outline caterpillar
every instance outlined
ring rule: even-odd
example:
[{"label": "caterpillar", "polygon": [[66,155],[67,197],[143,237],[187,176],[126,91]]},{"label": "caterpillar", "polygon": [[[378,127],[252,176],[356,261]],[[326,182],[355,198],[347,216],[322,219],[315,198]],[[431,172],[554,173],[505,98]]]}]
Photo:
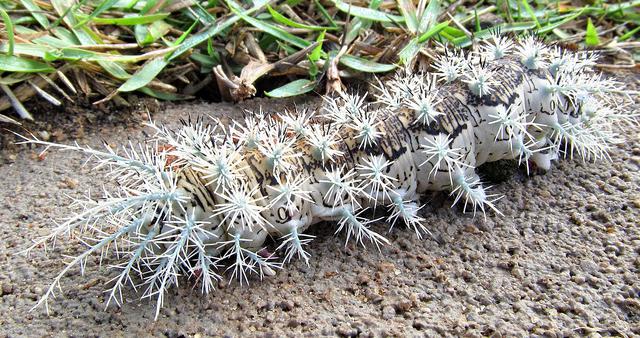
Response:
[{"label": "caterpillar", "polygon": [[[156,298],[156,318],[162,305],[165,292],[183,276],[197,280],[204,294],[210,293],[226,273],[243,284],[249,284],[249,275],[270,276],[295,258],[308,262],[311,256],[307,247],[314,237],[305,233],[313,225],[335,224],[336,233],[344,233],[347,242],[378,246],[388,243],[386,238],[372,229],[372,223],[385,220],[391,228],[402,223],[419,237],[431,235],[421,215],[420,195],[428,191],[447,191],[456,205],[462,205],[463,211],[500,214],[498,196],[491,193],[475,170],[481,164],[506,159],[516,160],[529,173],[532,166],[547,171],[556,159],[577,157],[586,161],[608,159],[608,150],[623,139],[616,131],[636,122],[637,113],[626,110],[630,92],[619,83],[594,70],[597,54],[566,51],[559,47],[546,45],[534,37],[514,38],[494,34],[467,52],[448,48],[433,60],[430,72],[414,72],[410,67],[397,72],[391,79],[374,83],[372,93],[345,93],[335,97],[325,97],[321,110],[296,110],[277,113],[247,112],[244,120],[225,125],[215,118],[183,121],[183,126],[175,131],[150,122],[155,135],[143,144],[128,144],[120,154],[107,146],[105,151],[76,145],[56,144],[25,137],[23,143],[80,151],[96,159],[98,167],[107,167],[115,187],[105,190],[102,198],[75,200],[73,206],[79,211],[56,226],[49,235],[35,241],[30,249],[50,243],[67,234],[73,234],[87,247],[57,275],[36,306],[47,305],[66,273],[78,264],[83,272],[87,256],[108,252],[116,263],[114,276],[109,285],[107,303],[123,304],[122,289],[129,285],[143,290],[143,298]],[[268,238],[277,244],[267,249]]]}]

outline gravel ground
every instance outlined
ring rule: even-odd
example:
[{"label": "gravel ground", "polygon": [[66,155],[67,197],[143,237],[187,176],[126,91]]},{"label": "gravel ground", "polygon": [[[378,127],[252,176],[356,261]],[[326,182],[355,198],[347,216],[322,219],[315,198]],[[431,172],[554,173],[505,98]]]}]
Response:
[{"label": "gravel ground", "polygon": [[[203,296],[186,281],[168,294],[158,320],[154,321],[154,302],[137,301],[135,292],[128,290],[129,301],[122,307],[105,309],[102,291],[109,278],[93,266],[84,277],[75,268],[62,283],[63,293],[52,303],[49,317],[40,309],[29,311],[63,265],[58,256],[75,253],[79,248],[62,242],[52,251],[35,250],[29,257],[17,253],[66,215],[70,197],[79,197],[87,190],[100,189],[104,173],[83,165],[83,157],[75,153],[52,151],[40,159],[36,150],[23,147],[1,150],[5,163],[0,165],[0,176],[5,180],[0,190],[0,271],[0,336],[223,336],[298,336],[302,335],[381,336],[439,336],[443,335],[504,336],[639,335],[640,331],[639,271],[640,267],[640,129],[627,130],[628,141],[612,151],[612,162],[592,163],[561,161],[550,172],[527,177],[520,172],[492,189],[505,197],[496,204],[504,215],[488,214],[486,218],[462,213],[459,208],[449,208],[450,201],[442,193],[424,197],[430,205],[423,212],[430,229],[442,242],[420,238],[399,226],[387,235],[391,244],[378,251],[344,244],[344,236],[334,234],[335,224],[316,225],[311,234],[318,236],[310,245],[310,266],[298,260],[262,282],[255,280],[249,288],[226,282],[214,294]],[[242,108],[274,110],[293,105],[291,101],[256,99],[239,105],[221,104],[187,104],[164,107],[153,116],[155,120],[175,126],[179,117],[206,115],[239,117]],[[141,139],[145,133],[140,125],[111,123],[100,129],[86,131],[80,142],[97,145],[104,139],[118,145],[128,138]],[[386,224],[377,224],[375,230],[386,233]],[[296,104],[303,105],[310,100],[300,99]]]}]

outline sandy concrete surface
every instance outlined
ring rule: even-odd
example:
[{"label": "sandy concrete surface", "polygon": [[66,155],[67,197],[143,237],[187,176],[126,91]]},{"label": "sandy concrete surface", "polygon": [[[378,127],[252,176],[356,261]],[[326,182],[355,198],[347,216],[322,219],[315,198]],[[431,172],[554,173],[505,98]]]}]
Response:
[{"label": "sandy concrete surface", "polygon": [[[628,141],[612,151],[612,162],[584,163],[577,161],[559,161],[550,172],[527,177],[521,171],[493,188],[493,192],[505,195],[496,205],[504,215],[488,214],[486,218],[464,214],[458,207],[450,208],[451,199],[440,193],[423,197],[428,206],[422,210],[429,228],[442,242],[419,238],[399,225],[389,234],[385,223],[376,224],[375,229],[386,234],[391,243],[379,252],[370,246],[366,249],[349,244],[345,248],[343,235],[334,235],[335,224],[327,223],[316,226],[310,233],[318,237],[310,244],[310,266],[296,260],[265,281],[253,280],[251,287],[241,287],[234,282],[224,283],[212,295],[204,296],[186,280],[168,294],[158,320],[154,321],[155,302],[138,301],[135,291],[127,290],[129,301],[121,308],[105,308],[103,290],[110,277],[95,266],[96,259],[89,260],[89,271],[84,277],[75,268],[62,283],[63,292],[51,305],[50,317],[41,309],[29,311],[63,265],[61,255],[77,253],[80,248],[62,242],[52,251],[35,250],[29,258],[17,253],[66,215],[70,198],[100,189],[104,173],[83,165],[83,157],[76,153],[53,151],[39,159],[36,150],[25,146],[3,150],[0,166],[0,272],[0,336],[156,336],[160,337],[249,336],[505,336],[640,335],[639,271],[640,267],[640,129],[626,130]],[[257,99],[241,104],[187,104],[164,106],[154,115],[154,120],[176,126],[179,118],[209,114],[229,118],[240,116],[242,108],[276,110],[293,106],[291,101]],[[112,123],[83,132],[80,142],[98,146],[103,138],[112,144],[144,138],[144,128],[138,123]],[[304,98],[295,101],[299,106],[314,101]]]}]

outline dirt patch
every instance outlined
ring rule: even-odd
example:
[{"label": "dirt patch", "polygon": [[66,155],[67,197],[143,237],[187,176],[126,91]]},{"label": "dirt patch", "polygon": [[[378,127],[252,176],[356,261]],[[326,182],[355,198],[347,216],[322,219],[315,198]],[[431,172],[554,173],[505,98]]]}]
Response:
[{"label": "dirt patch", "polygon": [[[310,266],[298,260],[261,282],[254,279],[250,287],[242,287],[233,282],[221,284],[218,291],[205,297],[186,281],[168,294],[158,320],[153,322],[155,303],[147,301],[125,303],[123,307],[104,309],[103,285],[110,279],[93,266],[84,277],[75,268],[62,283],[63,292],[51,305],[50,317],[41,310],[29,311],[63,265],[58,256],[76,253],[80,249],[62,242],[46,255],[41,249],[26,257],[17,253],[29,245],[30,240],[46,233],[55,220],[65,218],[70,198],[100,189],[105,172],[92,170],[78,153],[51,151],[42,159],[37,156],[38,150],[22,146],[3,151],[15,155],[10,163],[0,164],[0,175],[4,183],[0,189],[0,271],[0,336],[110,336],[115,335],[194,336],[315,335],[339,335],[346,336],[419,335],[526,336],[533,335],[640,334],[639,270],[640,261],[640,129],[626,130],[628,141],[613,150],[611,163],[582,163],[578,161],[559,161],[549,173],[527,177],[519,173],[492,189],[505,197],[496,204],[504,215],[473,216],[437,202],[443,195],[425,196],[425,202],[431,202],[424,212],[428,227],[443,243],[427,239],[420,240],[410,231],[398,226],[387,235],[391,243],[378,251],[345,244],[343,235],[334,235],[335,224],[323,223],[310,232],[317,237],[310,245]],[[294,106],[316,105],[319,100],[306,97],[290,101],[258,99],[239,104],[187,104],[162,106],[154,115],[155,120],[175,127],[181,118],[210,115],[228,119],[239,117],[244,109],[282,110]],[[85,132],[81,141],[98,147],[103,139],[114,145],[145,138],[140,119],[130,123],[115,123]],[[374,230],[386,233],[386,224],[379,223]],[[135,299],[135,292],[128,289],[128,299]]]}]

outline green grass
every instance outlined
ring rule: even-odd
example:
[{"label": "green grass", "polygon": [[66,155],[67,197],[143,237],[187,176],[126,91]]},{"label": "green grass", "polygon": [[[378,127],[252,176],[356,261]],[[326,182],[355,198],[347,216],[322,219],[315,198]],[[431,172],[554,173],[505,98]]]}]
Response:
[{"label": "green grass", "polygon": [[[220,0],[199,1],[71,0],[17,0],[0,2],[0,88],[4,94],[0,99],[0,122],[16,122],[32,117],[21,103],[37,95],[57,106],[81,94],[97,104],[112,100],[126,105],[126,93],[135,92],[165,100],[180,100],[202,95],[230,100],[241,100],[257,94],[255,84],[261,78],[273,78],[274,88],[264,88],[265,94],[274,97],[286,97],[331,88],[337,91],[343,78],[361,77],[366,73],[386,73],[409,61],[437,40],[467,48],[474,38],[488,34],[490,25],[500,26],[503,32],[519,33],[536,31],[550,41],[563,41],[582,48],[612,48],[611,42],[615,40],[628,46],[635,46],[640,26],[640,0],[614,2],[590,1],[578,7],[567,1],[535,0],[507,0],[481,1],[466,7],[450,8],[451,1],[421,0],[375,0],[371,1],[323,0],[252,1]],[[637,48],[632,56],[638,60]],[[16,113],[6,110],[13,107]]]}]

